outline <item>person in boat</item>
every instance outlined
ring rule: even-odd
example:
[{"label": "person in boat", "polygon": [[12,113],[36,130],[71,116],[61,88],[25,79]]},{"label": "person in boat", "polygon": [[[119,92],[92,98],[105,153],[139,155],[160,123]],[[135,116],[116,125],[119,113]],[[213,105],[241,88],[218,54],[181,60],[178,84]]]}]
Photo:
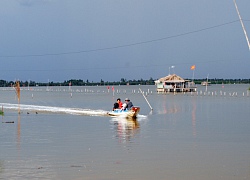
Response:
[{"label": "person in boat", "polygon": [[122,103],[120,98],[118,98],[116,103],[114,103],[114,105],[113,110],[117,109],[121,109],[123,104],[124,103]]},{"label": "person in boat", "polygon": [[133,106],[133,104],[128,97],[127,99],[126,97],[125,102],[122,106],[122,110],[128,109],[129,111]]},{"label": "person in boat", "polygon": [[119,109],[121,109],[123,104],[120,98],[119,99],[118,97],[117,102],[119,105]]}]

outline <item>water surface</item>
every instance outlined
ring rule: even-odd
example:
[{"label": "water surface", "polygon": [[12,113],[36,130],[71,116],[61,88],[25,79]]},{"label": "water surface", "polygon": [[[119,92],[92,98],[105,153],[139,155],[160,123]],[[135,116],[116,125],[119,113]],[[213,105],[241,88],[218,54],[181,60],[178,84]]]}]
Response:
[{"label": "water surface", "polygon": [[[173,94],[157,94],[154,86],[115,86],[115,92],[110,91],[105,87],[51,87],[21,88],[21,106],[18,105],[15,93],[12,88],[0,88],[0,106],[4,108],[5,114],[2,118],[0,126],[0,179],[87,179],[91,180],[134,179],[138,180],[165,179],[181,180],[185,179],[200,180],[220,179],[221,180],[250,179],[250,98],[247,93],[248,85],[211,85],[207,90],[199,85],[197,93]],[[128,96],[134,104],[141,107],[141,111],[136,121],[106,116],[106,112],[110,110],[118,97],[123,100]],[[153,108],[153,112],[140,92],[139,87],[143,90],[149,103]],[[17,113],[19,108],[21,113]]]}]

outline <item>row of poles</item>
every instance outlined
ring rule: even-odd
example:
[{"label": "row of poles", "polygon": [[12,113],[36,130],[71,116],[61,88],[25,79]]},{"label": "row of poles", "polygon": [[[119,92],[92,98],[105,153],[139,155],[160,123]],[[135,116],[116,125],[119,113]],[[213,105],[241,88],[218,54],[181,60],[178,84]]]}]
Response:
[{"label": "row of poles", "polygon": [[[238,92],[227,92],[219,91],[221,92],[213,91],[215,92],[211,91],[213,92],[207,91],[200,91],[198,92],[193,92],[189,93],[192,95],[207,96],[227,96],[236,97],[241,96],[241,94],[238,94]],[[242,93],[242,97],[246,97],[244,96],[248,97],[250,96],[250,92],[248,89],[246,92],[242,92]]]},{"label": "row of poles", "polygon": [[[70,93],[71,98],[73,95],[73,93],[112,93],[114,97],[115,94],[125,94],[129,93],[136,94],[136,93],[140,94],[140,93],[144,95],[145,96],[147,96],[154,93],[152,90],[148,89],[144,91],[140,90],[142,89],[140,87],[139,90],[133,89],[129,91],[124,89],[118,89],[110,91],[111,90],[101,90],[99,89],[95,90],[86,88],[84,89],[75,89],[77,90],[71,89],[51,89],[47,92],[65,92]],[[205,91],[199,90],[201,91],[191,92],[174,92],[176,93],[170,92],[158,92],[158,94],[183,94],[188,95],[207,96],[233,96],[231,97],[244,96],[249,97],[250,95],[250,91],[248,90],[245,92],[239,93],[235,91],[234,92],[218,91],[220,92],[214,91]],[[18,100],[19,104],[20,102],[20,86],[19,82],[16,82],[15,89]],[[29,90],[30,91],[43,91],[43,89],[39,89],[35,90]],[[23,90],[27,90],[28,89],[21,89]],[[33,92],[32,94],[32,99],[33,97]]]},{"label": "row of poles", "polygon": [[[77,90],[71,89],[50,89],[49,92],[66,92],[70,93],[71,96],[73,96],[73,93],[112,93],[114,97],[115,94],[125,94],[129,93],[136,94],[136,93],[140,94],[140,93],[146,96],[147,96],[154,93],[152,90],[148,89],[144,91],[140,90],[142,89],[140,87],[139,90],[133,89],[129,91],[124,89],[118,89],[110,91],[111,90],[101,90],[99,89],[95,90],[86,88],[84,89],[75,89]],[[199,90],[201,91],[191,92],[180,92],[176,93],[170,92],[158,92],[158,94],[185,94],[190,95],[209,96],[235,96],[233,97],[242,96],[250,96],[250,91],[248,90],[245,92],[243,92],[239,93],[235,91],[234,92],[218,91],[220,92],[214,91],[205,91]],[[18,100],[18,103],[20,103],[20,91],[21,91],[20,87],[20,83],[17,81],[15,85],[15,89]],[[28,91],[43,91],[43,89],[32,89]],[[21,89],[23,90],[27,90],[29,89]],[[32,94],[32,99],[33,97],[33,92]]]}]

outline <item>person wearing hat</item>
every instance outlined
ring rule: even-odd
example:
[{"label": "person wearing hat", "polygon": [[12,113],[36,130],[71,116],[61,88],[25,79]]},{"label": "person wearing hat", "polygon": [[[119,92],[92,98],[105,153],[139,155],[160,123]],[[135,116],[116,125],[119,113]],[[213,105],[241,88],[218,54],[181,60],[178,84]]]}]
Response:
[{"label": "person wearing hat", "polygon": [[133,104],[128,97],[127,99],[126,97],[125,102],[122,106],[122,109],[125,110],[127,108],[129,111],[133,106]]}]

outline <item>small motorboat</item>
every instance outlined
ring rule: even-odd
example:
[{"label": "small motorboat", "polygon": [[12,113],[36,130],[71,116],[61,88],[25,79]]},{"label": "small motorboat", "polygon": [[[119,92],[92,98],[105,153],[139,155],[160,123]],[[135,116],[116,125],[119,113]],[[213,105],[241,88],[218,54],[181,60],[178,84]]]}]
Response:
[{"label": "small motorboat", "polygon": [[138,114],[140,110],[140,107],[134,106],[129,110],[125,109],[127,110],[116,109],[112,111],[108,112],[108,115],[113,116],[119,116],[129,118],[135,118]]},{"label": "small motorboat", "polygon": [[211,84],[210,85],[211,82],[204,81],[200,83],[202,84],[200,85],[205,86],[210,86]]}]

